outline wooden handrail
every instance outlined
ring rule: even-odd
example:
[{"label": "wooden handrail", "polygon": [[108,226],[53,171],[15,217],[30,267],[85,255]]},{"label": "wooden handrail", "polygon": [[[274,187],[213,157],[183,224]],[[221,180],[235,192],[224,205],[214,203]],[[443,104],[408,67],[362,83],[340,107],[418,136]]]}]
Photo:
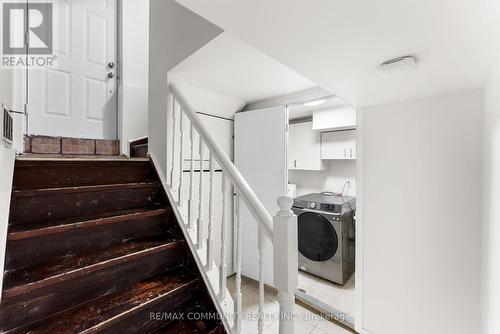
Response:
[{"label": "wooden handrail", "polygon": [[179,89],[176,84],[170,84],[170,89],[172,94],[175,98],[188,118],[190,119],[191,123],[222,168],[236,191],[248,208],[264,233],[271,242],[273,241],[273,218],[250,187],[244,178],[227,155],[220,146],[210,135],[208,131],[202,123],[191,105]]}]

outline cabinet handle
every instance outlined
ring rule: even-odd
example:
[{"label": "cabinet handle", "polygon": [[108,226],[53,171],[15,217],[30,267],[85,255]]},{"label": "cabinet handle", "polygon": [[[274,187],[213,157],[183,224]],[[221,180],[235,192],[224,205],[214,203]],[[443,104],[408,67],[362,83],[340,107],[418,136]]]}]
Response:
[{"label": "cabinet handle", "polygon": [[352,159],[353,156],[353,152],[351,147],[350,149],[350,156]]},{"label": "cabinet handle", "polygon": [[294,167],[297,167],[297,160],[294,160]]},{"label": "cabinet handle", "polygon": [[348,149],[344,148],[344,157],[347,157],[347,150]]}]

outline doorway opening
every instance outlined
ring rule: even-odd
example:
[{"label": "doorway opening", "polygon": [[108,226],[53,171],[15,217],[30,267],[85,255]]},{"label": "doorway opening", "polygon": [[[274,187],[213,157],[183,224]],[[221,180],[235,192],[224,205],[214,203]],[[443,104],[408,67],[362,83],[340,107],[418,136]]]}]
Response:
[{"label": "doorway opening", "polygon": [[[235,114],[235,164],[261,199],[272,208],[276,197],[285,194],[294,199],[293,210],[297,217],[298,241],[298,265],[299,283],[295,295],[297,300],[328,319],[354,329],[358,311],[358,293],[355,280],[356,256],[356,147],[357,127],[356,108],[318,87],[311,89],[250,104],[241,112]],[[243,235],[257,235],[251,224],[246,224]],[[244,274],[255,279],[256,269],[249,267]],[[252,221],[250,217],[243,216],[243,222]]]},{"label": "doorway opening", "polygon": [[[28,67],[25,72],[25,98],[24,153],[71,155],[129,155],[130,145],[134,140],[147,138],[147,117],[149,38],[149,4],[130,0],[62,0],[46,2],[52,5],[50,18],[52,23],[53,37],[52,55],[54,61],[52,66],[38,67]],[[36,3],[32,0],[27,0],[27,8]],[[27,10],[33,15],[37,13]],[[29,14],[26,21],[30,22]]]},{"label": "doorway opening", "polygon": [[289,121],[288,142],[288,195],[295,199],[293,209],[298,221],[299,267],[299,284],[296,297],[325,315],[352,328],[355,328],[355,319],[357,311],[355,274],[356,260],[356,131],[356,109],[335,96],[321,96],[316,98],[293,103],[288,106]]},{"label": "doorway opening", "polygon": [[42,136],[90,139],[117,139],[117,77],[116,73],[117,63],[117,0],[103,0],[99,1],[87,0],[71,1],[52,1],[53,54],[55,61],[53,66],[28,68],[27,83],[27,134],[33,136]]}]

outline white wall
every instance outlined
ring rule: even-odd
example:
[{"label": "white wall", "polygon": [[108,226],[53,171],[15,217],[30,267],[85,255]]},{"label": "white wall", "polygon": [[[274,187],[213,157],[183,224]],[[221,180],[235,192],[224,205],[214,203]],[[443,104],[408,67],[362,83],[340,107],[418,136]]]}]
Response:
[{"label": "white wall", "polygon": [[167,72],[173,68],[187,57],[223,31],[214,25],[178,4],[173,0],[150,0],[150,7],[149,61],[148,100],[148,123],[149,151],[156,163],[160,173],[166,176],[167,138],[167,108],[169,104],[167,100]]},{"label": "white wall", "polygon": [[12,70],[10,70],[0,69],[0,103],[3,103],[10,107],[9,104],[12,104],[13,94],[13,90],[12,92],[13,85]]},{"label": "white wall", "polygon": [[[12,182],[14,167],[14,158],[15,160],[14,150],[4,146],[2,141],[0,139],[0,270],[3,274],[5,255],[5,250],[7,239],[8,224],[10,205]],[[0,275],[0,292],[2,289],[3,275]]]},{"label": "white wall", "polygon": [[351,180],[351,186],[344,191],[344,195],[351,196],[356,196],[356,162],[352,160],[325,160],[328,169],[324,171],[309,171],[289,170],[289,183],[297,184],[297,196],[300,196],[311,193],[316,193],[326,191],[341,192],[342,188],[346,181]]},{"label": "white wall", "polygon": [[[14,80],[15,70],[10,69],[0,68],[0,103],[4,103],[8,108],[14,108],[14,87],[13,82]],[[0,45],[3,45],[3,33],[0,36]],[[0,9],[0,14],[3,18],[3,5]]]},{"label": "white wall", "polygon": [[[0,137],[0,272],[3,272],[4,266],[6,241],[7,237],[8,224],[14,164],[14,149],[8,148]],[[15,109],[19,107],[19,98],[16,92],[16,80],[22,72],[20,71],[0,69],[0,104],[3,102],[8,109]],[[22,149],[22,116],[14,115],[14,131],[15,141],[13,145],[15,149]],[[3,275],[0,275],[0,292],[2,289]],[[0,117],[0,121],[3,121],[3,113]],[[16,109],[21,111],[24,109]],[[0,122],[0,128],[2,123]]]},{"label": "white wall", "polygon": [[[14,70],[12,69],[0,69],[0,104],[4,103],[7,109],[22,112],[24,111],[25,81],[24,76],[26,71],[19,69]],[[17,114],[12,114],[14,123],[13,134],[13,142],[12,146],[16,152],[23,152],[23,139],[25,123],[25,119],[23,115]]]},{"label": "white wall", "polygon": [[121,0],[121,9],[120,16],[122,28],[120,38],[121,72],[121,84],[119,88],[119,134],[121,141],[121,153],[129,155],[129,141],[139,138],[148,136],[148,107],[149,31],[149,1],[125,0]]},{"label": "white wall", "polygon": [[483,326],[481,334],[495,334],[500,332],[500,264],[499,260],[500,248],[500,57],[497,65],[490,73],[490,77],[485,87],[484,129],[483,133],[484,165],[483,192],[484,208],[483,249],[483,315],[482,322]]},{"label": "white wall", "polygon": [[364,108],[358,140],[363,155],[358,168],[361,178],[358,189],[363,198],[361,217],[363,245],[362,279],[363,307],[362,321],[364,329],[375,334],[463,334],[478,333],[480,322],[481,191],[482,155],[481,143],[483,96],[481,89],[451,95]]},{"label": "white wall", "polygon": [[233,119],[234,114],[242,109],[246,104],[244,101],[212,91],[208,88],[202,88],[183,82],[183,77],[175,68],[169,72],[169,82],[177,84],[185,96],[190,102],[194,109],[198,112],[226,118]]}]

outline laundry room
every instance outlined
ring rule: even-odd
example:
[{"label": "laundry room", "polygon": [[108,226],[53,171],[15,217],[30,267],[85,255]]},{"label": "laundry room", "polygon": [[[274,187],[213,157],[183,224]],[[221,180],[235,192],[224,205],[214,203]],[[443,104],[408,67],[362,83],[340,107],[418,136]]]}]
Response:
[{"label": "laundry room", "polygon": [[[246,111],[238,117],[245,117],[244,123],[247,127],[253,119],[256,124],[265,119],[259,119],[259,113],[265,114],[268,120],[273,108],[280,109],[275,106],[285,106],[287,117],[286,121],[288,130],[285,134],[287,192],[294,200],[293,212],[298,216],[299,280],[296,298],[315,309],[331,316],[349,326],[353,325],[356,311],[355,290],[355,241],[356,181],[356,109],[339,98],[319,89],[313,89],[245,106]],[[274,162],[282,152],[284,146],[277,139],[269,141],[267,149],[274,151]],[[265,180],[270,190],[273,186],[273,180]],[[236,129],[236,146],[238,150],[238,135],[243,135]],[[259,132],[264,133],[262,123]],[[236,163],[238,164],[238,152],[236,152]],[[266,168],[274,168],[268,163]]]},{"label": "laundry room", "polygon": [[288,181],[289,192],[294,198],[294,211],[298,218],[299,250],[299,285],[296,297],[307,303],[319,306],[322,312],[333,315],[336,320],[350,324],[354,323],[355,306],[355,281],[354,277],[355,259],[356,164],[356,110],[336,97],[327,97],[289,106]]}]

